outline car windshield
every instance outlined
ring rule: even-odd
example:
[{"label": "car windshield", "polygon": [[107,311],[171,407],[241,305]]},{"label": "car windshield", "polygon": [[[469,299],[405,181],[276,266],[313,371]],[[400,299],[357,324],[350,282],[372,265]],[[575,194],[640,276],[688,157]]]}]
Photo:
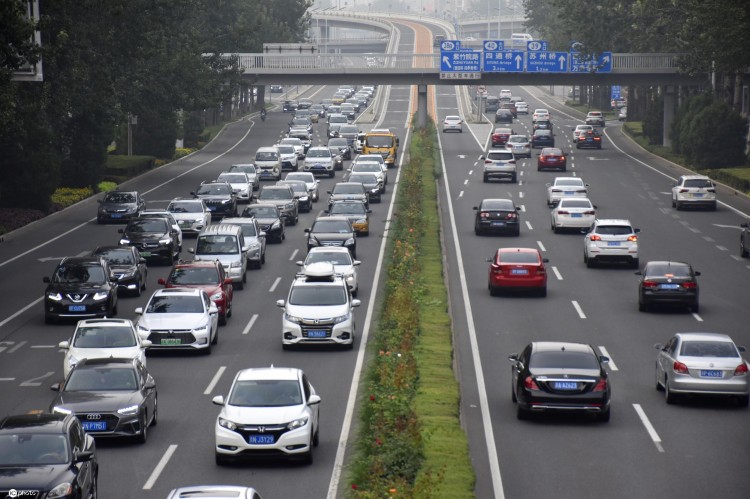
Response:
[{"label": "car windshield", "polygon": [[261,192],[258,198],[260,200],[285,200],[290,199],[293,197],[287,188],[282,189],[278,189],[264,188]]},{"label": "car windshield", "polygon": [[308,265],[315,263],[324,262],[330,263],[334,265],[352,265],[351,255],[348,251],[335,252],[315,251],[309,253],[304,263]]},{"label": "car windshield", "polygon": [[333,195],[340,194],[363,194],[363,190],[362,185],[353,184],[337,184],[334,188],[332,192]]},{"label": "car windshield", "polygon": [[314,177],[313,179],[312,174],[289,172],[285,178],[285,180],[296,180],[306,182],[314,182]]},{"label": "car windshield", "polygon": [[353,166],[352,171],[365,172],[382,172],[382,167],[377,163],[366,163],[358,162]]},{"label": "car windshield", "polygon": [[114,368],[108,367],[73,369],[64,387],[64,391],[107,391],[114,390],[133,391],[138,389],[135,373],[131,366]]},{"label": "car windshield", "polygon": [[351,214],[366,215],[366,209],[363,203],[342,203],[338,202],[333,204],[330,210],[330,214],[342,214],[347,215]]},{"label": "car windshield", "polygon": [[508,251],[509,252],[500,252],[498,256],[498,260],[500,263],[525,264],[538,264],[539,260],[538,255],[534,252],[530,252],[516,251],[512,252]]},{"label": "car windshield", "polygon": [[95,256],[99,256],[103,258],[112,265],[135,265],[135,259],[132,250],[128,248],[114,248],[112,249],[100,250],[94,253]]},{"label": "car windshield", "polygon": [[175,203],[171,203],[168,207],[168,211],[172,213],[200,213],[204,211],[201,204],[193,202],[177,202]]},{"label": "car windshield", "polygon": [[543,136],[549,137],[552,133],[551,130],[543,129],[537,129],[534,133],[534,135],[538,137]]},{"label": "car windshield", "polygon": [[229,397],[227,403],[232,406],[249,407],[281,407],[299,405],[303,403],[302,394],[300,390],[299,383],[295,380],[240,380],[235,383]]},{"label": "car windshield", "polygon": [[521,135],[517,135],[515,136],[511,136],[508,140],[508,142],[513,143],[524,143],[529,142],[528,137]]},{"label": "car windshield", "polygon": [[131,193],[119,192],[111,192],[106,195],[104,199],[104,203],[118,204],[122,204],[135,203],[136,201],[135,195]]},{"label": "car windshield", "polygon": [[248,207],[243,211],[243,216],[254,216],[258,218],[278,218],[278,212],[275,207],[265,206],[260,207]]},{"label": "car windshield", "polygon": [[229,183],[247,183],[247,176],[240,174],[221,174],[218,178],[218,180]]},{"label": "car windshield", "polygon": [[628,226],[618,225],[600,225],[596,227],[596,233],[604,235],[625,235],[632,234],[633,232],[632,228]]},{"label": "car windshield", "polygon": [[152,314],[171,313],[175,314],[186,313],[204,314],[203,302],[200,296],[190,295],[157,295],[152,298],[147,307],[145,313]]},{"label": "car windshield", "polygon": [[196,254],[205,255],[234,254],[238,252],[238,242],[236,236],[228,235],[203,235],[198,238],[195,252]]},{"label": "car windshield", "polygon": [[7,433],[0,436],[0,462],[4,468],[15,466],[31,466],[65,464],[69,461],[69,454],[67,441],[64,435],[58,434]]},{"label": "car windshield", "polygon": [[277,148],[281,154],[288,154],[286,155],[296,154],[294,147],[290,145],[278,145]]},{"label": "car windshield", "polygon": [[348,143],[346,139],[340,138],[333,138],[329,140],[328,145],[330,147],[348,147]]},{"label": "car windshield", "polygon": [[557,148],[545,148],[544,150],[543,148],[541,155],[546,156],[562,156],[562,150]]},{"label": "car windshield", "polygon": [[284,138],[286,139],[282,139],[280,143],[283,144],[288,144],[288,145],[301,147],[302,145],[301,140],[297,138]]},{"label": "car windshield", "polygon": [[293,286],[289,296],[289,304],[303,306],[326,306],[343,305],[347,303],[347,290],[342,286],[338,286],[323,285],[319,286],[311,285]]},{"label": "car windshield", "polygon": [[342,125],[339,130],[340,133],[355,134],[359,133],[359,131],[357,127],[356,126]]},{"label": "car windshield", "polygon": [[186,267],[178,267],[173,270],[168,280],[172,285],[214,285],[219,284],[219,273],[217,269],[213,267],[198,267],[194,268]]},{"label": "car windshield", "polygon": [[309,122],[306,118],[295,118],[291,121],[293,125],[302,126],[306,126],[310,123]]},{"label": "car windshield", "polygon": [[511,134],[511,130],[507,128],[497,128],[494,130],[494,134],[506,135],[510,135]]},{"label": "car windshield", "polygon": [[351,228],[348,223],[344,221],[334,220],[319,220],[315,222],[313,227],[312,232],[317,233],[337,233],[344,234],[352,232]]},{"label": "car windshield", "polygon": [[59,283],[82,283],[101,284],[107,281],[107,277],[103,268],[98,265],[70,265],[62,264],[57,269],[54,276],[54,282]]},{"label": "car windshield", "polygon": [[329,149],[310,149],[307,154],[308,158],[312,157],[319,158],[328,158],[332,155],[331,154]]},{"label": "car windshield", "polygon": [[686,277],[690,276],[690,270],[687,265],[673,264],[651,264],[647,266],[645,273],[650,276],[663,276],[670,275],[680,277]]},{"label": "car windshield", "polygon": [[256,161],[274,161],[278,159],[278,153],[276,152],[258,152],[256,155]]},{"label": "car windshield", "polygon": [[393,138],[389,136],[368,136],[366,139],[366,146],[374,148],[391,148],[393,144]]},{"label": "car windshield", "polygon": [[125,232],[130,233],[164,233],[168,232],[168,224],[162,219],[142,219],[131,221],[128,225]]},{"label": "car windshield", "polygon": [[739,353],[732,343],[724,341],[683,341],[680,348],[680,356],[701,357],[734,358],[739,357]]},{"label": "car windshield", "polygon": [[558,206],[560,208],[579,208],[592,209],[592,206],[589,200],[585,199],[563,199]]},{"label": "car windshield", "polygon": [[120,326],[86,326],[77,329],[73,341],[73,346],[79,348],[120,348],[133,347],[137,345],[133,331],[130,327]]},{"label": "car windshield", "polygon": [[591,353],[575,351],[543,351],[532,354],[529,364],[530,369],[538,368],[549,369],[594,369],[599,370],[600,366],[597,358]]},{"label": "car windshield", "polygon": [[350,182],[355,182],[365,184],[373,184],[377,183],[377,179],[374,175],[364,174],[351,174],[348,180]]},{"label": "car windshield", "polygon": [[254,165],[234,165],[229,169],[232,171],[241,171],[248,174],[254,174],[256,173],[256,169]]},{"label": "car windshield", "polygon": [[288,182],[290,183],[285,183],[281,185],[289,185],[295,193],[299,193],[306,194],[307,192],[307,188],[305,183],[301,182]]},{"label": "car windshield", "polygon": [[228,185],[222,184],[204,184],[199,187],[197,191],[196,190],[197,195],[228,195],[232,193],[231,189]]},{"label": "car windshield", "polygon": [[683,186],[693,188],[709,188],[713,187],[713,186],[710,180],[702,179],[685,179]]}]

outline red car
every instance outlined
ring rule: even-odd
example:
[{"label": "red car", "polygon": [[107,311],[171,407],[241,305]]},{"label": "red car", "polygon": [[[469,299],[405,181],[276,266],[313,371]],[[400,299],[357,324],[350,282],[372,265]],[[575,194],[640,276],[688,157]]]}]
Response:
[{"label": "red car", "polygon": [[541,256],[540,250],[533,248],[499,248],[492,259],[487,259],[490,263],[488,275],[488,288],[492,296],[505,289],[537,290],[542,297],[547,295],[547,274],[545,264],[549,260]]},{"label": "red car", "polygon": [[543,148],[538,158],[537,169],[539,171],[546,169],[553,169],[561,171],[566,171],[566,164],[567,162],[566,157],[561,149],[557,148]]},{"label": "red car", "polygon": [[493,133],[491,139],[492,147],[505,146],[509,137],[516,133],[510,128],[496,128]]},{"label": "red car", "polygon": [[232,315],[233,286],[231,278],[227,277],[223,267],[219,261],[195,261],[181,262],[173,266],[167,279],[161,278],[157,282],[167,288],[199,288],[205,290],[211,300],[219,310],[219,323],[225,326],[227,318]]}]

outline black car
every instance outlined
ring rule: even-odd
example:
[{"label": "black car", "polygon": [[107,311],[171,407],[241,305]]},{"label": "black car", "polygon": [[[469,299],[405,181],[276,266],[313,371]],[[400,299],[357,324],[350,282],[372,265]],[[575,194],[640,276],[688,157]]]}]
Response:
[{"label": "black car", "polygon": [[109,358],[81,359],[71,371],[63,384],[53,384],[51,390],[59,392],[50,405],[49,413],[73,414],[81,420],[82,429],[95,437],[131,437],[142,443],[147,442],[148,428],[157,424],[157,392],[156,383],[143,364],[137,359]]},{"label": "black car", "polygon": [[503,108],[497,110],[495,114],[495,118],[494,123],[513,123],[514,118],[511,110],[507,109],[501,109]]},{"label": "black car", "polygon": [[135,246],[139,251],[141,256],[147,259],[162,259],[170,263],[178,258],[180,253],[179,234],[164,218],[136,218],[131,220],[125,228],[117,231],[122,234],[119,245]]},{"label": "black car", "polygon": [[196,198],[202,199],[211,212],[213,218],[218,218],[226,216],[231,217],[236,215],[237,200],[231,185],[227,183],[214,181],[202,183],[197,190],[190,193]]},{"label": "black car", "polygon": [[[0,420],[0,497],[67,498],[97,498],[98,464],[94,439],[83,431],[79,420],[72,415],[39,413],[7,416]],[[34,494],[24,494],[32,490]]]},{"label": "black car", "polygon": [[343,159],[347,160],[351,160],[352,154],[352,150],[348,140],[342,137],[334,137],[329,139],[328,144],[329,149],[335,154],[341,155]]},{"label": "black car", "polygon": [[295,194],[293,189],[288,185],[279,185],[265,186],[261,189],[257,199],[259,203],[268,203],[276,205],[279,210],[281,216],[288,225],[297,225],[299,218],[299,201]]},{"label": "black car", "polygon": [[538,129],[533,132],[531,143],[532,148],[554,147],[555,143],[554,136],[552,130],[546,129]]},{"label": "black car", "polygon": [[512,399],[517,405],[517,419],[526,419],[530,413],[553,411],[567,412],[574,411],[595,414],[599,421],[607,422],[610,418],[610,406],[611,392],[607,373],[603,365],[609,361],[607,357],[598,355],[591,345],[566,342],[532,342],[519,354],[510,354],[509,359],[513,364],[511,370],[512,383],[511,394]]},{"label": "black car", "polygon": [[297,101],[291,100],[287,100],[283,102],[282,109],[283,112],[292,112],[292,113],[296,111],[298,107],[298,105]]},{"label": "black car", "polygon": [[308,234],[307,246],[308,252],[312,247],[325,246],[338,246],[348,248],[353,258],[356,258],[356,237],[355,232],[347,216],[323,216],[316,219],[312,227],[304,230]]},{"label": "black car", "polygon": [[580,134],[576,141],[576,149],[591,148],[602,149],[602,137],[600,133],[597,129],[593,129]]},{"label": "black car", "polygon": [[476,206],[472,209],[476,210],[474,229],[476,235],[491,233],[509,234],[515,236],[520,236],[520,219],[519,215],[520,209],[514,205],[513,201],[509,199],[483,199],[479,206]]},{"label": "black car", "polygon": [[750,224],[746,223],[742,223],[740,226],[741,230],[740,239],[740,255],[742,258],[746,258],[750,257]]},{"label": "black car", "polygon": [[382,185],[376,174],[369,172],[360,172],[356,173],[351,173],[346,182],[360,183],[362,184],[368,196],[369,202],[375,202],[380,203],[382,199]]},{"label": "black car", "polygon": [[649,261],[642,270],[635,273],[640,276],[638,288],[638,307],[640,311],[646,311],[651,304],[675,304],[689,307],[696,314],[699,310],[699,286],[696,278],[701,274],[695,271],[690,264],[684,262],[668,261]]},{"label": "black car", "polygon": [[276,205],[268,203],[253,204],[245,208],[241,217],[255,217],[262,231],[266,232],[268,241],[280,243],[285,239],[285,224],[280,212]]},{"label": "black car", "polygon": [[99,257],[65,257],[57,266],[51,278],[44,276],[43,281],[48,284],[44,294],[44,300],[45,322],[49,323],[61,318],[72,318],[111,317],[117,315],[117,287],[115,280],[106,261]]},{"label": "black car", "polygon": [[270,92],[273,93],[283,93],[283,86],[281,85],[270,85]]},{"label": "black car", "polygon": [[312,198],[309,194],[306,182],[299,180],[281,180],[283,181],[278,181],[276,185],[289,185],[294,192],[295,197],[298,201],[298,211],[307,213],[311,211],[313,205]]},{"label": "black car", "polygon": [[551,121],[547,120],[538,120],[533,123],[533,130],[541,129],[552,130],[552,125]]},{"label": "black car", "polygon": [[130,292],[136,296],[140,296],[142,290],[146,289],[147,269],[146,260],[140,254],[137,248],[130,246],[99,246],[92,252],[92,256],[103,258],[109,265],[111,275],[115,277],[118,291]]},{"label": "black car", "polygon": [[105,194],[104,198],[98,201],[99,205],[97,215],[97,223],[103,224],[109,222],[125,222],[136,216],[140,210],[145,208],[145,201],[137,191],[111,191]]}]

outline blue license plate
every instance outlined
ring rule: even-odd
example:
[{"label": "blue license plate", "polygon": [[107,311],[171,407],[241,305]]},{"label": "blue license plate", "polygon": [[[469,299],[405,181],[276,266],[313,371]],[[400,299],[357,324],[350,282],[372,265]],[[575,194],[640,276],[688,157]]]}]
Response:
[{"label": "blue license plate", "polygon": [[557,160],[557,158],[547,158],[547,161],[550,162],[556,162]]},{"label": "blue license plate", "polygon": [[495,221],[497,222],[492,222],[492,226],[504,226],[505,224],[505,222],[499,221]]},{"label": "blue license plate", "polygon": [[250,435],[248,438],[248,444],[266,445],[273,444],[275,443],[275,437],[272,435]]},{"label": "blue license plate", "polygon": [[606,244],[609,246],[620,246],[620,242],[616,241],[610,241]]},{"label": "blue license plate", "polygon": [[568,382],[556,381],[552,383],[553,388],[557,390],[577,390],[579,385],[575,382]]},{"label": "blue license plate", "polygon": [[582,214],[580,213],[572,213],[571,216],[573,218],[582,218]]},{"label": "blue license plate", "polygon": [[107,427],[106,422],[86,421],[81,423],[83,430],[88,431],[106,431]]},{"label": "blue license plate", "polygon": [[110,214],[110,217],[115,219],[118,218],[122,218],[123,215],[121,214]]},{"label": "blue license plate", "polygon": [[86,311],[86,306],[84,305],[69,305],[68,307],[68,311],[73,312],[81,312]]},{"label": "blue license plate", "polygon": [[208,206],[208,207],[210,211],[214,211],[218,208],[215,206]]},{"label": "blue license plate", "polygon": [[703,194],[698,193],[694,193],[696,194],[693,194],[693,198],[694,197],[698,198],[703,197]]},{"label": "blue license plate", "polygon": [[701,370],[700,372],[700,376],[702,377],[713,378],[722,378],[724,373],[720,370]]},{"label": "blue license plate", "polygon": [[528,270],[526,269],[511,269],[511,274],[514,275],[528,275]]},{"label": "blue license plate", "polygon": [[572,195],[576,193],[573,191],[564,191],[564,195]]},{"label": "blue license plate", "polygon": [[663,289],[670,290],[679,289],[680,285],[678,284],[660,284],[659,287],[659,289]]},{"label": "blue license plate", "polygon": [[310,330],[312,331],[308,331],[308,337],[311,338],[324,338],[328,335],[327,334],[325,330]]},{"label": "blue license plate", "polygon": [[262,176],[260,177],[273,176],[273,173],[270,171],[262,171],[260,175]]}]

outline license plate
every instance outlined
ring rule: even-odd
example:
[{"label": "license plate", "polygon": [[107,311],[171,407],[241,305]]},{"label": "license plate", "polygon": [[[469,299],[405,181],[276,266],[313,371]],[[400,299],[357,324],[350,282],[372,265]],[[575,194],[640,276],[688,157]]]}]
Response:
[{"label": "license plate", "polygon": [[273,173],[270,171],[262,171],[261,174],[262,177],[269,176],[273,176]]},{"label": "license plate", "polygon": [[142,257],[147,258],[152,256],[152,254],[151,252],[147,252],[141,251],[140,254]]},{"label": "license plate", "polygon": [[514,275],[526,275],[528,274],[528,270],[526,269],[511,269],[511,274]]},{"label": "license plate", "polygon": [[660,284],[659,287],[659,289],[665,289],[670,290],[679,289],[680,285],[678,284]]},{"label": "license plate", "polygon": [[620,242],[616,241],[610,241],[606,244],[609,246],[620,246]]},{"label": "license plate", "polygon": [[275,443],[275,437],[272,435],[250,435],[248,438],[248,443],[251,444],[266,445]]},{"label": "license plate", "polygon": [[121,214],[110,214],[110,217],[113,218],[122,218],[123,215]]},{"label": "license plate", "polygon": [[84,305],[69,305],[68,307],[68,311],[73,312],[81,312],[86,311],[86,306]]},{"label": "license plate", "polygon": [[703,194],[699,193],[695,193],[694,195],[693,193],[693,197],[694,197],[698,198],[703,197]]},{"label": "license plate", "polygon": [[572,213],[571,216],[573,218],[582,218],[582,214],[580,213]]},{"label": "license plate", "polygon": [[505,222],[497,221],[496,222],[492,222],[492,226],[504,226],[505,224]]},{"label": "license plate", "polygon": [[83,430],[88,431],[106,431],[107,427],[106,422],[93,422],[85,421],[81,423]]},{"label": "license plate", "polygon": [[179,222],[178,220],[178,225],[183,226],[189,226],[190,224],[189,222],[184,220],[180,220]]},{"label": "license plate", "polygon": [[312,331],[308,331],[308,337],[311,338],[324,338],[328,335],[327,334],[325,330],[310,330]]},{"label": "license plate", "polygon": [[573,191],[564,191],[564,195],[572,195],[576,193]]},{"label": "license plate", "polygon": [[556,162],[557,160],[557,158],[547,158],[547,161],[550,162]]},{"label": "license plate", "polygon": [[181,339],[177,338],[161,338],[160,343],[162,345],[168,345],[172,346],[177,345],[181,345]]},{"label": "license plate", "polygon": [[559,390],[577,390],[578,386],[576,382],[567,382],[557,381],[552,383],[554,389]]},{"label": "license plate", "polygon": [[702,377],[715,378],[722,378],[724,373],[720,370],[701,370],[700,372],[700,376]]}]

